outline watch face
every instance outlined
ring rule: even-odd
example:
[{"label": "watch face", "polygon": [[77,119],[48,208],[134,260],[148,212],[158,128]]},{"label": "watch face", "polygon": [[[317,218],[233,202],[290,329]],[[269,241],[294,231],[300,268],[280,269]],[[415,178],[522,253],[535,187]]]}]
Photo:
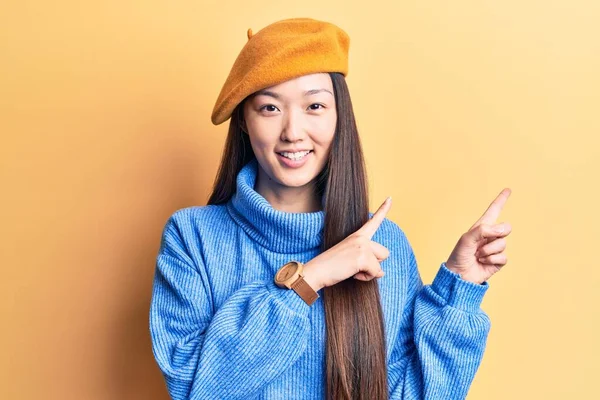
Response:
[{"label": "watch face", "polygon": [[291,263],[286,265],[278,272],[278,273],[276,277],[278,282],[282,282],[291,277],[296,272],[297,268],[297,264],[295,263]]}]

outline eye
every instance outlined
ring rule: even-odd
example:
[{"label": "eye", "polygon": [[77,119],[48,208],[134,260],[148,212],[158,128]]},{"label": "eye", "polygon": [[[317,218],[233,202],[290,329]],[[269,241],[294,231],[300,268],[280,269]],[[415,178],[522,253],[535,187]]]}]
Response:
[{"label": "eye", "polygon": [[267,104],[259,108],[259,111],[267,110],[268,112],[272,112],[276,110],[278,110],[277,107],[271,104]]},{"label": "eye", "polygon": [[[324,108],[326,107],[322,104],[318,103],[313,103],[315,104],[312,104],[308,107],[312,110],[318,110],[319,108],[320,106],[320,108]],[[317,107],[315,107],[316,105]]]}]

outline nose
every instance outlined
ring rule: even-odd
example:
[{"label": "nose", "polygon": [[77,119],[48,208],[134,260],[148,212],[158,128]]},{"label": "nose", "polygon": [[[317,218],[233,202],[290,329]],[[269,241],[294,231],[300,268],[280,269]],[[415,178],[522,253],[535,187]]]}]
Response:
[{"label": "nose", "polygon": [[304,122],[302,113],[296,110],[290,110],[286,115],[284,121],[281,137],[283,141],[291,142],[295,142],[303,139],[305,135],[304,126]]}]

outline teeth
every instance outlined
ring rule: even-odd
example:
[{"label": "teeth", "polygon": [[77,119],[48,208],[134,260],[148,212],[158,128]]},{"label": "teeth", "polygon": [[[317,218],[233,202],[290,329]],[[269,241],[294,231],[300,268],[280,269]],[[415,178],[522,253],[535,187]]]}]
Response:
[{"label": "teeth", "polygon": [[298,160],[302,158],[311,151],[302,151],[304,152],[290,153],[286,152],[280,153],[287,158],[294,160]]}]

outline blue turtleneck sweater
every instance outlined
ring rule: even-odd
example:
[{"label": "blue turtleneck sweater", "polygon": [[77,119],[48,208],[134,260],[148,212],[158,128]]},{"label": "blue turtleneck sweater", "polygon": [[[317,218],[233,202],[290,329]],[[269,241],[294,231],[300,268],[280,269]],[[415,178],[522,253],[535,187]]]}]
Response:
[{"label": "blue turtleneck sweater", "polygon": [[[258,165],[255,159],[243,167],[237,177],[237,191],[227,204],[188,207],[174,212],[165,225],[157,258],[150,312],[150,329],[154,357],[164,376],[168,390],[173,399],[325,399],[326,332],[322,288],[316,302],[309,306],[292,290],[280,288],[273,283],[274,275],[281,266],[291,260],[307,262],[319,254],[325,212],[291,213],[276,210],[254,188]],[[442,263],[431,285],[423,285],[412,248],[400,226],[386,218],[372,239],[388,248],[391,255],[380,264],[386,275],[378,280],[384,317],[387,351],[388,380],[390,399],[464,399],[482,359],[490,326],[489,317],[479,308],[489,283],[479,285],[463,280]]]}]

